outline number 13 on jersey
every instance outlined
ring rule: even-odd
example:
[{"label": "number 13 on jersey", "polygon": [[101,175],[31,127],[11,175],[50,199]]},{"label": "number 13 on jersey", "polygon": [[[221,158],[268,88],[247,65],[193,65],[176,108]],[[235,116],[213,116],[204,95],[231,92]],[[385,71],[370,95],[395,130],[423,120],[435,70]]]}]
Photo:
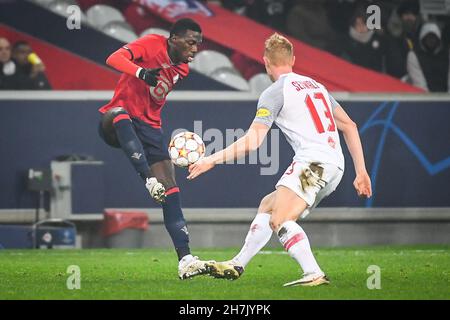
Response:
[{"label": "number 13 on jersey", "polygon": [[316,106],[321,103],[325,106],[325,110],[323,110],[324,115],[329,121],[327,131],[332,132],[336,130],[335,123],[329,106],[322,92],[317,92],[313,94],[313,99],[308,93],[305,99],[305,103],[310,113],[312,119],[315,125],[317,132],[320,134],[325,132],[324,126]]}]

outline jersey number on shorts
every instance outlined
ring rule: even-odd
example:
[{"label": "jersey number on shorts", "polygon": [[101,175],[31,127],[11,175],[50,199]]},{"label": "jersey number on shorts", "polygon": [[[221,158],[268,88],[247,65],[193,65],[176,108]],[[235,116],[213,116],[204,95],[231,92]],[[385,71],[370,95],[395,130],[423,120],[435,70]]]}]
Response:
[{"label": "jersey number on shorts", "polygon": [[[318,133],[320,134],[325,132],[324,127],[316,107],[312,99],[309,94],[306,97],[305,102],[316,128]],[[329,119],[330,122],[328,126],[327,131],[335,131],[335,123],[333,118],[328,104],[323,94],[324,93],[318,92],[314,93],[314,100],[321,100],[326,109],[324,112],[325,116]]]}]

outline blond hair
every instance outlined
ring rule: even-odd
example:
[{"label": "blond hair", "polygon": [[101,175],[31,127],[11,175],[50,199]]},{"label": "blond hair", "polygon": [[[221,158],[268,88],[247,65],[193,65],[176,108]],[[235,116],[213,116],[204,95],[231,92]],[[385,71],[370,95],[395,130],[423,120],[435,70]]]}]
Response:
[{"label": "blond hair", "polygon": [[270,62],[272,64],[276,66],[290,64],[292,60],[293,54],[293,46],[291,42],[286,38],[278,33],[275,33],[269,37],[265,42],[265,47],[264,56],[266,56]]}]

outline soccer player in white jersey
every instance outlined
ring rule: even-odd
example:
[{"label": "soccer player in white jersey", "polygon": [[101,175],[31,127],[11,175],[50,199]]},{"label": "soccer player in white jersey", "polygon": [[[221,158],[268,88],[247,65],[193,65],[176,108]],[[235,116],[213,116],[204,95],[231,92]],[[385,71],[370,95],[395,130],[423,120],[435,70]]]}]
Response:
[{"label": "soccer player in white jersey", "polygon": [[274,83],[261,94],[258,103],[256,117],[245,135],[223,150],[202,159],[190,166],[188,179],[193,179],[212,168],[217,164],[225,163],[244,156],[260,146],[273,123],[279,127],[292,147],[295,153],[293,161],[276,185],[276,190],[263,198],[241,250],[231,261],[207,263],[210,274],[218,278],[236,279],[240,276],[249,262],[269,241],[273,231],[277,234],[281,243],[288,252],[299,264],[304,272],[300,279],[285,284],[285,286],[303,285],[314,286],[330,282],[319,266],[311,250],[308,238],[301,226],[296,222],[299,217],[303,218],[325,197],[334,191],[342,178],[344,170],[344,161],[337,129],[341,130],[354,163],[356,177],[353,184],[359,196],[370,197],[372,192],[370,179],[366,170],[361,142],[356,125],[326,89],[323,85],[308,77],[297,74],[292,71],[295,59],[292,44],[285,37],[275,34],[265,41],[264,59],[266,70]]}]

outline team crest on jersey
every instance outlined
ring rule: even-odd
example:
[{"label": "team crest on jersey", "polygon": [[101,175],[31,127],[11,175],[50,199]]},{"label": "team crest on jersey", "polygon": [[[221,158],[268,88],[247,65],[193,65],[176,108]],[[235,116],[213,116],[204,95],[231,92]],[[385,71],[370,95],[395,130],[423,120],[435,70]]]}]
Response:
[{"label": "team crest on jersey", "polygon": [[161,67],[165,69],[172,67],[170,65],[166,63],[162,63]]},{"label": "team crest on jersey", "polygon": [[271,113],[268,109],[264,108],[261,108],[257,110],[256,116],[259,117],[266,117],[270,115]]}]

